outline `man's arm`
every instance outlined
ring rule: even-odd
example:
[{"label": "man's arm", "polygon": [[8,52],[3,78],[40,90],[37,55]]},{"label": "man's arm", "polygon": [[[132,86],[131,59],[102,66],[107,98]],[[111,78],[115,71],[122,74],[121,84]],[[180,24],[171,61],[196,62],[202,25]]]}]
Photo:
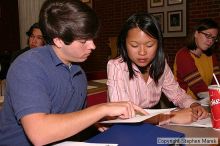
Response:
[{"label": "man's arm", "polygon": [[21,118],[21,122],[23,127],[24,127],[25,132],[30,140],[34,145],[43,145],[64,139],[71,136],[76,134],[86,128],[93,124],[101,119],[106,116],[117,116],[124,119],[129,118],[135,116],[135,111],[142,112],[140,113],[147,114],[144,110],[130,102],[119,102],[117,103],[105,103],[93,106],[83,110],[77,112],[62,114],[53,114],[37,113],[28,115]]}]

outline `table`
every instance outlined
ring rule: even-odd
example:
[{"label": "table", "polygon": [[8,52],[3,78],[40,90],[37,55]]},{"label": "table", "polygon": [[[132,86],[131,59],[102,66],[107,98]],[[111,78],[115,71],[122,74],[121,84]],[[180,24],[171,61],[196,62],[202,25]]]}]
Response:
[{"label": "table", "polygon": [[[208,127],[210,128],[198,127],[189,126],[177,125],[162,125],[159,127],[161,127],[172,130],[179,132],[184,133],[186,138],[194,138],[192,137],[199,138],[205,138],[209,137],[214,138],[219,138],[217,139],[220,140],[220,130],[213,130],[215,129]],[[155,120],[156,119],[151,120],[147,120],[143,122],[150,123],[148,122],[152,123],[156,123]],[[186,146],[199,146],[202,144],[189,144]],[[210,144],[204,144],[201,146],[210,146]],[[219,141],[219,145],[220,145],[220,141]],[[206,108],[208,108],[207,106]],[[214,146],[213,144],[212,146]]]},{"label": "table", "polygon": [[210,128],[194,127],[181,126],[175,125],[162,125],[164,126],[160,126],[167,129],[175,130],[173,131],[178,131],[186,134],[184,135],[187,137],[218,137],[220,140],[220,129],[219,131],[217,130],[212,129],[214,128]]},{"label": "table", "polygon": [[[104,142],[105,143],[119,143],[123,145],[121,146],[127,145],[128,141],[130,145],[131,146],[137,146],[133,143],[143,143],[140,145],[155,145],[157,142],[157,138],[182,138],[181,134],[175,133],[175,132],[179,132],[185,134],[185,138],[216,138],[220,139],[220,131],[217,131],[211,128],[191,127],[179,126],[175,125],[171,125],[155,126],[157,127],[161,127],[165,129],[171,130],[175,131],[173,133],[168,131],[162,130],[164,129],[158,130],[157,128],[149,127],[143,127],[143,125],[138,123],[136,124],[137,126],[132,128],[134,129],[132,130],[129,129],[135,124],[126,124],[122,127],[123,126],[119,127],[121,124],[117,127],[114,126],[109,129],[109,132],[108,130],[87,140],[87,142],[91,142],[93,143],[95,142],[100,143]],[[220,145],[220,144],[202,144],[202,146],[213,146]],[[186,144],[186,146],[201,146],[201,144]]]},{"label": "table", "polygon": [[87,101],[87,105],[88,107],[93,105],[102,103],[107,102],[107,87],[106,83],[107,79],[101,79],[99,80],[90,80],[88,83],[88,88]]},{"label": "table", "polygon": [[[166,137],[170,138],[171,137],[180,138],[184,136],[184,134],[163,128],[158,127],[151,124],[143,123],[129,123],[125,124],[115,124],[110,128],[106,131],[95,136],[87,140],[86,142],[97,143],[112,143],[119,144],[119,146],[153,146],[157,145],[158,141],[158,138],[162,137]],[[165,145],[168,146],[168,144]]]},{"label": "table", "polygon": [[[195,143],[197,142],[197,144],[190,144],[186,144],[186,146],[200,146],[201,144],[204,146],[213,146],[220,145],[220,130],[215,130],[212,128],[194,127],[187,125],[189,126],[171,125],[163,125],[161,126],[157,125],[157,127],[161,127],[170,130],[182,133],[184,133],[185,139],[183,140],[187,140],[191,139],[195,141]],[[211,140],[216,140],[215,142],[219,141],[219,144],[210,144],[207,142],[206,141],[206,145],[202,139]],[[154,118],[153,117],[150,121],[149,119],[142,122],[143,123],[157,123],[154,121],[159,121]],[[125,137],[121,136],[122,135],[129,135],[126,133],[121,132],[123,133],[120,135],[117,134],[117,132],[115,138],[119,137],[123,139],[125,139]],[[155,139],[160,137],[160,135],[158,135],[152,139],[152,137],[148,138],[148,140],[155,140]],[[115,143],[119,142],[119,141],[115,141],[110,139],[106,139],[110,142]],[[150,129],[145,129],[146,131],[151,132]],[[144,132],[140,135],[145,134],[146,134],[145,131],[141,131]],[[138,134],[141,132],[137,131],[136,134]],[[154,133],[159,133],[155,131],[154,131]],[[172,136],[169,138],[173,138]],[[147,140],[147,144],[149,144],[148,142]],[[121,142],[123,143],[123,141],[120,141]],[[133,134],[131,133],[130,133],[131,135]],[[198,143],[200,141],[202,142]],[[135,136],[137,135],[132,135]],[[96,141],[99,142],[101,141]],[[209,125],[208,123],[207,125]],[[107,140],[106,142],[108,142]],[[132,126],[132,123],[131,124]]]},{"label": "table", "polygon": [[[220,131],[216,130],[212,129],[214,128],[210,128],[194,127],[179,126],[175,125],[165,125],[161,126],[161,127],[172,130],[179,132],[181,132],[185,134],[185,137],[189,137],[187,138],[194,137],[202,138],[205,137],[215,137],[219,139],[220,140]],[[189,144],[186,146],[200,146],[202,145],[193,144]],[[204,144],[201,146],[211,146],[208,144]],[[220,141],[219,143],[218,145],[220,145]]]},{"label": "table", "polygon": [[88,86],[87,90],[88,88],[87,92],[88,90],[88,95],[90,95],[105,91],[107,91],[107,84],[106,86],[107,79],[101,79],[99,80],[92,80],[88,81]]}]

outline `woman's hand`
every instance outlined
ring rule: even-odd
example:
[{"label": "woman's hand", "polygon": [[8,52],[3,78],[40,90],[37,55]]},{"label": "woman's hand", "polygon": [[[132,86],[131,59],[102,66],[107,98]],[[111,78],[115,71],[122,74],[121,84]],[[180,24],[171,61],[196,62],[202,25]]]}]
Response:
[{"label": "woman's hand", "polygon": [[192,103],[190,107],[195,115],[196,113],[198,117],[198,119],[202,119],[207,118],[209,114],[208,113],[206,109],[202,107],[199,103],[193,103],[193,105]]},{"label": "woman's hand", "polygon": [[193,111],[192,108],[187,108],[185,109],[181,109],[177,111],[172,111],[171,113],[170,122],[180,124],[186,124],[197,121],[199,117],[198,114]]}]

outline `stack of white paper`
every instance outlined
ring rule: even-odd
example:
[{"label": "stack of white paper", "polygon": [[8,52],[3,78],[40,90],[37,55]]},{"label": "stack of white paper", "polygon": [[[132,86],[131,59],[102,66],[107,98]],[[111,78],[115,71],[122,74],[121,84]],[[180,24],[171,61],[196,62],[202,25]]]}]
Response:
[{"label": "stack of white paper", "polygon": [[211,119],[209,116],[208,118],[200,120],[198,120],[195,122],[188,124],[182,124],[170,123],[170,125],[174,125],[185,126],[200,127],[212,127]]},{"label": "stack of white paper", "polygon": [[58,144],[52,145],[55,146],[118,146],[118,144],[108,144],[96,143],[92,143],[80,142],[66,141],[67,142],[63,142]]},{"label": "stack of white paper", "polygon": [[145,108],[146,112],[150,113],[147,115],[136,115],[135,117],[128,119],[116,119],[112,120],[102,121],[99,123],[134,123],[141,122],[152,117],[157,115],[163,113],[169,112],[176,109],[177,108],[169,108],[167,109],[146,109]]},{"label": "stack of white paper", "polygon": [[202,106],[209,106],[210,104],[210,98],[205,98],[200,100],[199,101]]}]

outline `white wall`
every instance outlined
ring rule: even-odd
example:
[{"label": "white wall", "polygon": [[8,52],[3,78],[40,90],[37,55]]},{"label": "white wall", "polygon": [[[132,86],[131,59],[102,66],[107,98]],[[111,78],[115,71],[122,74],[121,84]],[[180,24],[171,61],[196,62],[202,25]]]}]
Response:
[{"label": "white wall", "polygon": [[32,24],[38,21],[39,12],[42,4],[45,0],[18,0],[19,19],[20,37],[20,42],[21,46],[19,47],[23,48],[26,47],[27,43],[27,38],[26,33]]}]

